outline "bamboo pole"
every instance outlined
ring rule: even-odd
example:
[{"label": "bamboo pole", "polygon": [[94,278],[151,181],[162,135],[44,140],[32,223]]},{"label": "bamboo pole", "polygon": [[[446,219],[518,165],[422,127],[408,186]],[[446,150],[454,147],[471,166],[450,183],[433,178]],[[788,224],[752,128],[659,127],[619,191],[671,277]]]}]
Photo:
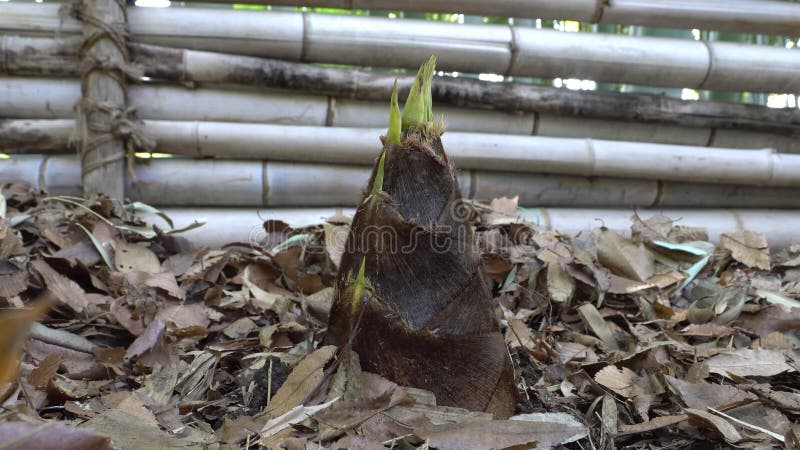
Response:
[{"label": "bamboo pole", "polygon": [[[463,107],[515,112],[530,112],[587,118],[682,125],[693,127],[713,127],[758,130],[786,134],[800,134],[800,110],[767,108],[762,106],[717,102],[683,101],[659,95],[621,94],[612,92],[576,91],[518,83],[494,83],[465,78],[437,77],[433,85],[433,101]],[[141,67],[146,76],[171,82],[236,85],[286,89],[336,97],[337,101],[352,99],[384,102],[391,92],[396,75],[382,72],[331,68],[302,63],[131,43],[129,47],[134,63]],[[0,72],[15,75],[39,74],[69,76],[78,73],[74,55],[77,44],[74,40],[33,37],[3,36],[0,40],[0,61],[5,60],[7,65]],[[413,78],[403,75],[398,78],[400,97],[406,96]]]},{"label": "bamboo pole", "polygon": [[[450,149],[449,157],[458,168],[535,173],[548,173],[591,177],[596,176],[770,186],[800,187],[800,155],[780,154],[771,149],[751,150],[634,143],[618,141],[537,137],[479,133],[450,132],[443,135],[443,143]],[[210,122],[149,121],[146,127],[146,133],[157,141],[156,151],[199,157],[250,158],[304,162],[317,162],[347,164],[361,164],[374,158],[379,136],[384,130],[309,126],[301,128],[281,125]],[[54,134],[63,133],[63,122],[55,121],[52,133],[46,129],[52,125],[46,121],[39,131],[28,134],[48,137],[42,141],[51,147]],[[13,146],[14,122],[6,122],[12,136],[4,139],[6,145]],[[19,142],[20,147],[31,144]]]},{"label": "bamboo pole", "polygon": [[122,67],[127,64],[127,55],[124,38],[126,34],[126,12],[124,6],[116,0],[83,0],[77,11],[83,23],[82,30],[84,41],[79,55],[81,63],[86,68],[81,74],[82,100],[78,107],[79,120],[77,131],[80,137],[81,164],[84,195],[89,196],[100,193],[107,194],[111,199],[123,200],[125,192],[125,142],[117,131],[126,110],[126,88]]},{"label": "bamboo pole", "polygon": [[[409,1],[387,0],[247,0],[252,4],[308,6],[376,10],[398,10],[412,12],[428,12],[457,13],[501,17],[552,19],[566,19],[584,22],[611,24],[630,24],[657,27],[680,28],[773,34],[796,35],[800,27],[800,5],[777,1],[751,0],[695,0],[687,4],[686,0],[616,0],[612,2],[598,2],[594,0],[574,0],[554,2],[550,0],[506,0],[486,2],[455,0],[413,0]],[[236,3],[237,0],[209,0],[214,3]]]},{"label": "bamboo pole", "polygon": [[[800,90],[800,60],[791,49],[722,42],[706,42],[672,39],[581,33],[570,33],[502,25],[436,23],[418,20],[392,20],[387,18],[282,12],[266,12],[189,8],[133,8],[129,15],[133,39],[144,43],[320,63],[413,68],[429,54],[438,54],[440,68],[445,71],[486,72],[517,76],[586,78],[603,81],[685,88],[733,90],[756,92],[795,92]],[[13,3],[0,4],[0,31],[65,33],[74,29],[75,23],[58,17],[57,4],[43,4],[33,8]]]},{"label": "bamboo pole", "polygon": [[[243,122],[344,127],[365,127],[384,128],[388,120],[388,112],[384,102],[368,102],[289,93],[282,91],[265,91],[198,89],[147,85],[130,87],[130,106],[136,110],[139,117],[151,120]],[[437,108],[437,114],[442,114],[448,130],[498,134],[535,135],[555,137],[586,138],[715,147],[744,148],[770,147],[784,153],[800,153],[800,140],[789,136],[743,130],[715,129],[701,128],[678,127],[664,124],[621,122],[563,117],[541,114],[518,114],[443,106]],[[81,97],[77,81],[60,79],[0,78],[0,116],[12,119],[53,119],[74,117],[73,105]]]},{"label": "bamboo pole", "polygon": [[[712,242],[718,244],[721,234],[744,230],[748,230],[765,234],[772,249],[787,247],[799,241],[796,224],[800,221],[800,211],[778,211],[765,209],[747,210],[713,209],[702,210],[670,209],[644,210],[612,209],[539,208],[520,212],[523,218],[544,228],[561,231],[573,235],[604,225],[624,235],[630,236],[630,217],[635,213],[645,218],[658,213],[679,221],[679,225],[702,227],[706,229]],[[196,245],[221,246],[231,242],[260,243],[266,236],[262,221],[271,220],[282,220],[295,227],[300,227],[323,223],[325,219],[340,213],[353,216],[354,208],[339,210],[331,208],[302,209],[298,208],[281,209],[277,208],[255,210],[247,208],[162,208],[173,220],[176,227],[183,227],[197,220],[206,224],[182,234]],[[165,226],[163,219],[151,214],[147,218],[150,222]]]},{"label": "bamboo pole", "polygon": [[[200,160],[176,158],[152,160],[136,165],[136,178],[128,183],[127,195],[133,199],[156,205],[232,206],[349,206],[357,203],[370,172],[368,166],[293,163],[276,161]],[[609,207],[800,208],[800,189],[654,181],[644,180],[476,170],[461,170],[459,176],[460,187],[464,196],[482,200],[518,196],[521,204],[538,206]],[[26,182],[57,195],[73,195],[80,192],[79,166],[75,158],[67,155],[47,157],[38,156],[16,156],[0,165],[0,180]]]}]

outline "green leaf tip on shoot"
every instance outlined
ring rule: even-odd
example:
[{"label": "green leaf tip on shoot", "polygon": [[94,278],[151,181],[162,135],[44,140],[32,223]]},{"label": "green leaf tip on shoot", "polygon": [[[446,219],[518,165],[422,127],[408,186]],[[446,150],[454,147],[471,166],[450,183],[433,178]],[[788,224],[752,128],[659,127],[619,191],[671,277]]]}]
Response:
[{"label": "green leaf tip on shoot", "polygon": [[420,68],[414,80],[405,104],[402,117],[402,130],[407,130],[420,128],[423,123],[433,121],[431,84],[435,70],[436,58],[433,54]]},{"label": "green leaf tip on shoot", "polygon": [[352,306],[354,310],[358,309],[358,308],[361,303],[362,296],[364,291],[365,283],[365,272],[366,256],[363,256],[358,273],[356,278],[354,287],[353,291],[353,295]]},{"label": "green leaf tip on shoot", "polygon": [[373,184],[371,191],[371,195],[377,195],[382,191],[383,187],[384,171],[385,159],[387,151],[383,150],[380,157]]},{"label": "green leaf tip on shoot", "polygon": [[401,126],[402,124],[398,98],[398,93],[397,80],[395,80],[391,96],[389,119],[389,125],[386,137],[386,144],[393,144],[400,145],[401,133]]}]

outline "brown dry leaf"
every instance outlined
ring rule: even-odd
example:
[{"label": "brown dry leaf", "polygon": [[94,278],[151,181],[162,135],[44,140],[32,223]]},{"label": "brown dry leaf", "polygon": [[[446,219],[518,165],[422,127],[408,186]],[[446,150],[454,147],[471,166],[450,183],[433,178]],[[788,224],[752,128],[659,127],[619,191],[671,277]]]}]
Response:
[{"label": "brown dry leaf", "polygon": [[88,429],[75,428],[64,423],[54,422],[31,423],[25,422],[8,422],[0,424],[0,447],[4,450],[111,450],[115,449],[108,437],[97,434],[93,431]]},{"label": "brown dry leaf", "polygon": [[641,282],[632,280],[612,274],[608,274],[609,285],[607,292],[614,294],[630,294],[654,287],[650,282]]},{"label": "brown dry leaf", "polygon": [[362,436],[354,435],[350,435],[342,438],[331,444],[331,450],[385,450],[386,448],[381,441],[373,440]]},{"label": "brown dry leaf", "polygon": [[800,322],[800,308],[786,308],[780,305],[772,305],[761,310],[754,314],[743,314],[737,319],[736,324],[744,329],[763,337],[777,331],[782,333],[791,332],[798,330]]},{"label": "brown dry leaf", "polygon": [[784,391],[782,390],[773,390],[768,383],[744,386],[747,390],[755,393],[760,397],[766,399],[770,403],[777,407],[792,413],[795,414],[800,414],[800,393]]},{"label": "brown dry leaf", "polygon": [[680,330],[680,332],[683,336],[700,337],[726,337],[732,335],[737,331],[733,328],[725,325],[716,324],[718,323],[708,322],[709,323],[697,324],[691,324]]},{"label": "brown dry leaf", "polygon": [[119,391],[101,396],[103,404],[110,408],[124,412],[138,419],[140,423],[157,428],[160,426],[154,414],[145,404],[138,394],[134,392]]},{"label": "brown dry leaf", "polygon": [[50,309],[52,302],[48,299],[43,299],[34,304],[30,309],[11,310],[0,313],[0,387],[15,377],[18,369],[20,358],[29,327]]},{"label": "brown dry leaf", "polygon": [[788,429],[784,437],[784,441],[786,445],[785,449],[789,450],[796,449],[800,448],[800,424],[796,424]]},{"label": "brown dry leaf", "polygon": [[504,197],[496,198],[491,201],[489,206],[492,211],[486,216],[485,223],[488,225],[499,223],[505,223],[516,220],[518,216],[518,201],[519,197],[516,196],[512,198]]},{"label": "brown dry leaf", "polygon": [[130,360],[139,357],[159,344],[162,340],[166,325],[164,321],[159,319],[156,319],[148,325],[141,335],[129,346],[125,354],[125,360]]},{"label": "brown dry leaf", "polygon": [[348,384],[340,400],[327,409],[315,414],[315,418],[322,424],[321,428],[323,439],[330,439],[359,425],[373,416],[398,404],[408,402],[410,398],[406,390],[378,375],[365,372],[349,373]]},{"label": "brown dry leaf", "polygon": [[770,270],[770,253],[766,237],[762,234],[745,230],[732,233],[726,233],[721,235],[720,240],[721,247],[730,250],[734,259],[750,267],[759,268],[765,270]]},{"label": "brown dry leaf", "polygon": [[42,277],[47,287],[53,294],[56,298],[70,307],[77,313],[82,313],[89,303],[86,292],[75,282],[68,278],[58,273],[43,260],[37,260],[32,262],[32,266]]},{"label": "brown dry leaf", "polygon": [[9,298],[19,294],[27,289],[29,280],[29,273],[25,270],[18,270],[9,274],[0,274],[0,298]]},{"label": "brown dry leaf", "polygon": [[596,382],[608,388],[618,394],[632,400],[640,417],[645,421],[649,419],[649,409],[654,397],[654,390],[651,384],[651,380],[646,377],[640,376],[631,370],[625,367],[620,368],[612,365],[605,367],[596,373],[594,378]]},{"label": "brown dry leaf", "polygon": [[265,412],[271,417],[277,417],[289,411],[302,403],[320,384],[324,379],[323,368],[329,362],[336,352],[336,346],[324,346],[311,353],[299,362],[281,387],[272,398],[270,403]]},{"label": "brown dry leaf", "polygon": [[223,333],[228,337],[232,339],[241,339],[246,337],[258,329],[258,325],[253,320],[248,317],[244,317],[235,321],[224,329]]},{"label": "brown dry leaf", "polygon": [[719,416],[704,410],[689,408],[684,411],[689,417],[690,423],[696,426],[710,429],[718,434],[728,443],[735,444],[743,439],[741,435],[731,423]]},{"label": "brown dry leaf", "polygon": [[634,241],[638,242],[649,243],[655,241],[669,241],[668,237],[673,227],[673,220],[662,215],[655,215],[646,219],[642,219],[638,214],[634,214],[631,218],[632,223],[631,228],[631,234]]},{"label": "brown dry leaf", "polygon": [[183,449],[201,449],[205,447],[168,434],[158,427],[144,422],[138,417],[117,409],[110,409],[103,412],[82,424],[81,428],[91,429],[100,434],[110,437],[115,447],[127,450],[141,450],[178,448]]},{"label": "brown dry leaf", "polygon": [[5,221],[0,221],[0,260],[5,260],[14,255],[24,254],[24,250],[23,243],[18,231],[8,227]]},{"label": "brown dry leaf", "polygon": [[525,324],[522,320],[517,319],[513,319],[508,322],[508,326],[505,333],[505,341],[511,348],[522,347],[531,350],[536,349],[536,343],[531,328]]},{"label": "brown dry leaf", "polygon": [[545,449],[579,440],[587,435],[587,427],[572,416],[562,413],[533,413],[515,416],[508,420],[478,421],[437,425],[421,430],[415,430],[415,434],[426,441],[430,446],[441,450],[482,449],[499,449],[520,446]]},{"label": "brown dry leaf", "polygon": [[126,351],[125,347],[97,347],[92,350],[96,361],[104,366],[113,370],[119,375],[125,374],[122,368]]},{"label": "brown dry leaf", "polygon": [[770,377],[783,373],[796,371],[793,367],[786,363],[786,358],[783,351],[764,349],[749,349],[745,348],[719,354],[708,359],[705,363],[710,373],[714,373],[726,376],[748,377],[749,376]]},{"label": "brown dry leaf", "polygon": [[563,269],[559,263],[550,262],[547,267],[547,290],[550,297],[554,302],[569,304],[576,290],[576,281]]},{"label": "brown dry leaf", "polygon": [[608,324],[603,318],[595,306],[589,303],[586,303],[578,307],[578,313],[585,324],[596,336],[602,340],[606,347],[610,350],[619,350],[619,345]]},{"label": "brown dry leaf", "polygon": [[327,325],[330,311],[332,305],[334,292],[333,287],[329,287],[307,296],[303,296],[301,305],[304,313],[309,317],[319,322],[319,323]]},{"label": "brown dry leaf", "polygon": [[646,282],[655,272],[655,259],[653,254],[641,244],[637,244],[630,240],[622,237],[614,231],[607,229],[599,229],[596,242],[598,261],[618,275],[642,282]]},{"label": "brown dry leaf", "polygon": [[28,374],[27,379],[32,386],[39,389],[45,388],[56,374],[61,363],[62,359],[60,355],[56,353],[51,353],[43,360],[39,364],[35,369]]},{"label": "brown dry leaf", "polygon": [[178,284],[173,274],[169,272],[160,272],[153,274],[146,278],[144,284],[148,286],[157,288],[162,290],[171,296],[179,300],[184,300],[186,293]]},{"label": "brown dry leaf", "polygon": [[151,274],[155,274],[161,272],[161,265],[157,257],[153,251],[141,245],[124,242],[119,242],[115,250],[114,257],[115,264],[118,270],[123,273],[135,271],[139,271]]},{"label": "brown dry leaf", "polygon": [[740,390],[733,386],[700,382],[692,383],[669,376],[665,376],[666,384],[675,392],[676,392],[685,405],[690,408],[701,409],[708,407],[716,407],[736,403],[745,400],[757,400],[756,395]]},{"label": "brown dry leaf", "polygon": [[192,304],[182,304],[171,306],[161,310],[156,316],[157,321],[159,319],[170,325],[170,330],[175,333],[179,333],[183,330],[200,328],[207,329],[211,321],[211,317],[218,317],[216,311],[201,303],[194,303]]},{"label": "brown dry leaf", "polygon": [[325,247],[329,257],[334,266],[338,269],[342,255],[344,252],[347,239],[349,232],[349,226],[343,225],[335,225],[326,223],[322,225],[324,230]]}]

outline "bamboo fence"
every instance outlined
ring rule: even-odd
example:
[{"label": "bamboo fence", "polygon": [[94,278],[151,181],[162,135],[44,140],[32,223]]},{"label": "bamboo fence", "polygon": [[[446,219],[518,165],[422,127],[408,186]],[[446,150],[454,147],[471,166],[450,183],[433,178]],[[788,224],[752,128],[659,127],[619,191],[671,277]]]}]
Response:
[{"label": "bamboo fence", "polygon": [[[435,23],[419,20],[395,20],[384,18],[305,13],[244,11],[200,8],[131,8],[127,14],[132,38],[143,43],[301,61],[362,66],[415,68],[427,55],[438,54],[440,70],[476,73],[483,72],[516,76],[589,78],[594,80],[668,87],[759,92],[800,92],[800,61],[790,49],[732,43],[598,34],[568,33],[515,26]],[[0,32],[17,33],[71,34],[81,30],[80,22],[59,15],[59,4],[42,4],[32,8],[26,4],[4,3],[0,5]]]},{"label": "bamboo fence", "polygon": [[[667,209],[649,210],[577,208],[537,208],[521,212],[522,218],[545,228],[572,234],[583,232],[602,225],[626,235],[630,234],[631,217],[636,213],[645,218],[655,214],[659,214],[676,219],[680,225],[702,227],[706,229],[712,242],[719,243],[720,234],[746,230],[762,233],[768,236],[770,248],[786,247],[797,241],[796,225],[800,219],[798,211],[707,209],[698,210],[684,209]],[[263,221],[272,219],[281,220],[296,227],[318,224],[339,213],[353,216],[354,208],[337,209],[333,208],[275,208],[254,210],[250,208],[165,208],[161,210],[172,218],[177,229],[198,221],[206,223],[201,227],[182,234],[197,245],[216,247],[232,242],[257,243],[265,238]],[[163,220],[153,215],[147,218],[154,223],[164,224]]]},{"label": "bamboo fence", "polygon": [[[494,0],[490,2],[480,1],[447,0],[249,0],[246,3],[257,4],[303,6],[374,10],[398,10],[416,12],[460,13],[487,16],[544,19],[566,19],[584,22],[607,24],[628,24],[670,28],[680,28],[773,34],[797,35],[800,28],[800,5],[781,1],[751,0],[649,0],[617,0],[610,2],[591,0]],[[239,0],[203,0],[218,3],[235,3]]]},{"label": "bamboo fence", "polygon": [[[791,135],[800,135],[800,110],[767,108],[762,106],[720,102],[700,102],[679,100],[661,95],[636,94],[596,91],[581,92],[521,83],[493,83],[461,77],[439,76],[433,84],[433,101],[463,107],[513,112],[531,112],[564,116],[579,115],[583,118],[661,123],[694,127],[714,127],[765,131]],[[146,76],[167,82],[237,85],[289,89],[333,97],[337,100],[376,100],[382,105],[389,96],[394,83],[398,80],[400,97],[405,97],[412,82],[412,76],[375,71],[322,67],[310,64],[244,56],[131,43],[128,47],[135,65]],[[58,39],[21,36],[1,36],[0,41],[0,74],[46,76],[74,76],[78,74],[77,53],[79,41],[73,38]]]},{"label": "bamboo fence", "polygon": [[[208,121],[343,127],[384,128],[388,122],[388,111],[384,102],[355,100],[278,90],[188,88],[163,85],[133,85],[128,87],[129,106],[135,110],[140,118],[147,120]],[[467,131],[496,134],[531,135],[551,137],[584,138],[697,146],[739,148],[773,148],[779,152],[800,153],[800,140],[790,135],[726,128],[697,128],[650,122],[625,122],[549,114],[529,113],[520,114],[437,105],[436,112],[444,118],[448,131]],[[56,78],[0,77],[0,117],[11,119],[59,119],[75,117],[73,106],[81,97],[79,84],[76,80]]]},{"label": "bamboo fence", "polygon": [[[517,172],[649,179],[768,186],[800,187],[800,155],[776,153],[773,149],[751,150],[634,143],[619,141],[518,136],[478,133],[453,132],[444,134],[442,139],[451,161],[459,168]],[[374,158],[382,129],[342,128],[213,122],[148,121],[144,131],[158,143],[153,151],[198,157],[251,158],[290,161],[348,164],[362,164]],[[9,121],[0,125],[0,146],[21,148],[26,142],[41,141],[42,147],[26,144],[36,152],[67,148],[69,143],[68,127],[64,120],[51,121]]]},{"label": "bamboo fence", "polygon": [[[174,158],[170,159],[155,159],[136,166],[135,178],[129,181],[128,196],[132,199],[155,205],[282,207],[297,206],[351,206],[357,203],[372,168],[364,165],[341,165],[288,162]],[[473,169],[459,171],[460,188],[465,196],[483,201],[504,196],[518,196],[521,205],[573,207],[590,207],[594,206],[651,208],[658,207],[800,208],[800,188],[769,188],[737,185],[676,182],[649,180],[489,171]],[[77,195],[80,191],[80,165],[78,159],[70,155],[54,156],[15,156],[0,167],[0,179],[24,181],[56,195]]]}]

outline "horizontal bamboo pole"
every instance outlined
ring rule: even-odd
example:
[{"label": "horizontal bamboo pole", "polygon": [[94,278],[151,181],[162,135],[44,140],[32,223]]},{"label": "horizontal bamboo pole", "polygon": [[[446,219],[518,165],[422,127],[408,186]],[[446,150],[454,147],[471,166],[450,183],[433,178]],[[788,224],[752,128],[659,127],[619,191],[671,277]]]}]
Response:
[{"label": "horizontal bamboo pole", "polygon": [[[595,176],[769,186],[800,187],[800,155],[780,154],[771,149],[751,150],[634,143],[618,141],[538,137],[479,133],[447,132],[442,139],[450,158],[460,169],[473,169],[573,175],[589,177]],[[249,158],[287,161],[362,164],[374,158],[382,129],[339,128],[335,127],[298,127],[279,125],[206,122],[147,121],[145,131],[158,142],[154,151],[200,157]],[[15,146],[31,145],[23,141],[13,142],[14,135],[33,136],[50,147],[57,136],[64,139],[65,123],[59,120],[52,123],[53,133],[49,132],[51,121],[8,121],[0,127],[0,141],[12,151]],[[18,132],[18,128],[25,128],[27,133]],[[3,133],[4,127],[12,131]],[[37,131],[30,131],[40,125]]]},{"label": "horizontal bamboo pole", "polygon": [[[718,102],[685,101],[658,95],[596,91],[577,91],[518,83],[493,83],[461,77],[436,77],[433,87],[433,101],[456,106],[514,112],[532,112],[608,120],[621,120],[639,122],[656,122],[693,127],[713,127],[757,130],[794,135],[800,134],[800,110],[768,108],[763,106]],[[148,77],[173,82],[236,85],[289,89],[345,99],[386,101],[397,78],[401,98],[405,97],[413,80],[411,76],[372,71],[323,67],[310,64],[193,50],[171,48],[141,44],[130,44],[130,50],[134,61]],[[0,66],[0,73],[15,75],[48,75],[73,76],[77,74],[77,40],[4,35],[0,39],[0,61],[5,61],[5,66]]]},{"label": "horizontal bamboo pole", "polygon": [[[596,23],[644,25],[652,27],[685,28],[766,34],[797,35],[800,28],[800,5],[779,1],[749,0],[694,0],[688,3],[684,0],[616,0],[612,2],[599,2],[595,0],[563,0],[555,2],[551,0],[494,0],[489,2],[452,0],[246,0],[251,4],[306,6],[376,10],[397,10],[413,12],[430,12],[457,13],[501,17],[556,19],[565,19]],[[235,3],[240,0],[203,0],[215,3]]]},{"label": "horizontal bamboo pole", "polygon": [[[682,209],[634,210],[626,209],[609,209],[540,208],[520,212],[523,218],[545,228],[575,234],[588,231],[601,225],[630,236],[630,219],[634,212],[645,218],[659,213],[678,221],[679,225],[702,227],[706,229],[712,242],[718,243],[721,234],[745,230],[766,234],[770,246],[775,249],[785,247],[798,242],[797,225],[800,220],[800,211],[779,211],[766,209],[748,210],[713,209],[698,210]],[[284,209],[276,208],[257,210],[245,208],[163,208],[162,210],[172,218],[176,227],[183,227],[197,220],[205,222],[205,225],[182,234],[196,244],[217,247],[232,242],[259,243],[267,236],[262,225],[264,220],[282,220],[295,227],[307,226],[322,223],[328,218],[340,213],[353,216],[354,208],[339,210],[328,208],[303,209],[299,208]],[[163,219],[153,215],[146,217],[150,222],[165,226]]]},{"label": "horizontal bamboo pole", "polygon": [[[439,56],[438,68],[445,71],[486,72],[517,76],[586,78],[602,81],[671,87],[754,92],[800,92],[800,58],[790,49],[723,42],[710,42],[603,34],[571,33],[502,25],[455,24],[417,20],[285,12],[267,12],[190,8],[131,8],[128,15],[133,40],[143,43],[310,62],[382,67],[414,68],[431,53]],[[23,33],[68,33],[77,31],[78,22],[59,16],[59,4],[30,5],[3,2],[0,6],[0,32]]]},{"label": "horizontal bamboo pole", "polygon": [[[136,178],[128,186],[128,197],[156,205],[237,206],[355,206],[370,175],[369,166],[309,164],[269,161],[158,159],[136,165]],[[717,184],[718,185],[596,177],[591,178],[574,176],[476,170],[461,170],[459,178],[461,190],[465,196],[482,200],[518,196],[521,204],[538,206],[603,207],[631,207],[800,208],[800,190],[795,188],[771,188]],[[68,155],[46,157],[38,156],[15,156],[0,165],[0,179],[25,181],[57,195],[73,195],[80,192],[80,173],[76,158]]]},{"label": "horizontal bamboo pole", "polygon": [[[130,104],[142,119],[185,121],[211,121],[347,127],[384,128],[388,122],[388,109],[385,102],[370,102],[330,97],[291,93],[285,91],[200,89],[147,85],[130,87]],[[758,148],[769,147],[785,153],[800,153],[800,140],[790,136],[744,130],[701,128],[681,127],[667,124],[623,122],[565,117],[545,114],[519,114],[436,105],[437,115],[443,116],[448,130],[499,134],[534,135],[553,137],[586,138],[685,145],[739,148]],[[0,117],[12,119],[57,119],[74,117],[73,105],[80,99],[80,88],[77,80],[0,77]]]}]

